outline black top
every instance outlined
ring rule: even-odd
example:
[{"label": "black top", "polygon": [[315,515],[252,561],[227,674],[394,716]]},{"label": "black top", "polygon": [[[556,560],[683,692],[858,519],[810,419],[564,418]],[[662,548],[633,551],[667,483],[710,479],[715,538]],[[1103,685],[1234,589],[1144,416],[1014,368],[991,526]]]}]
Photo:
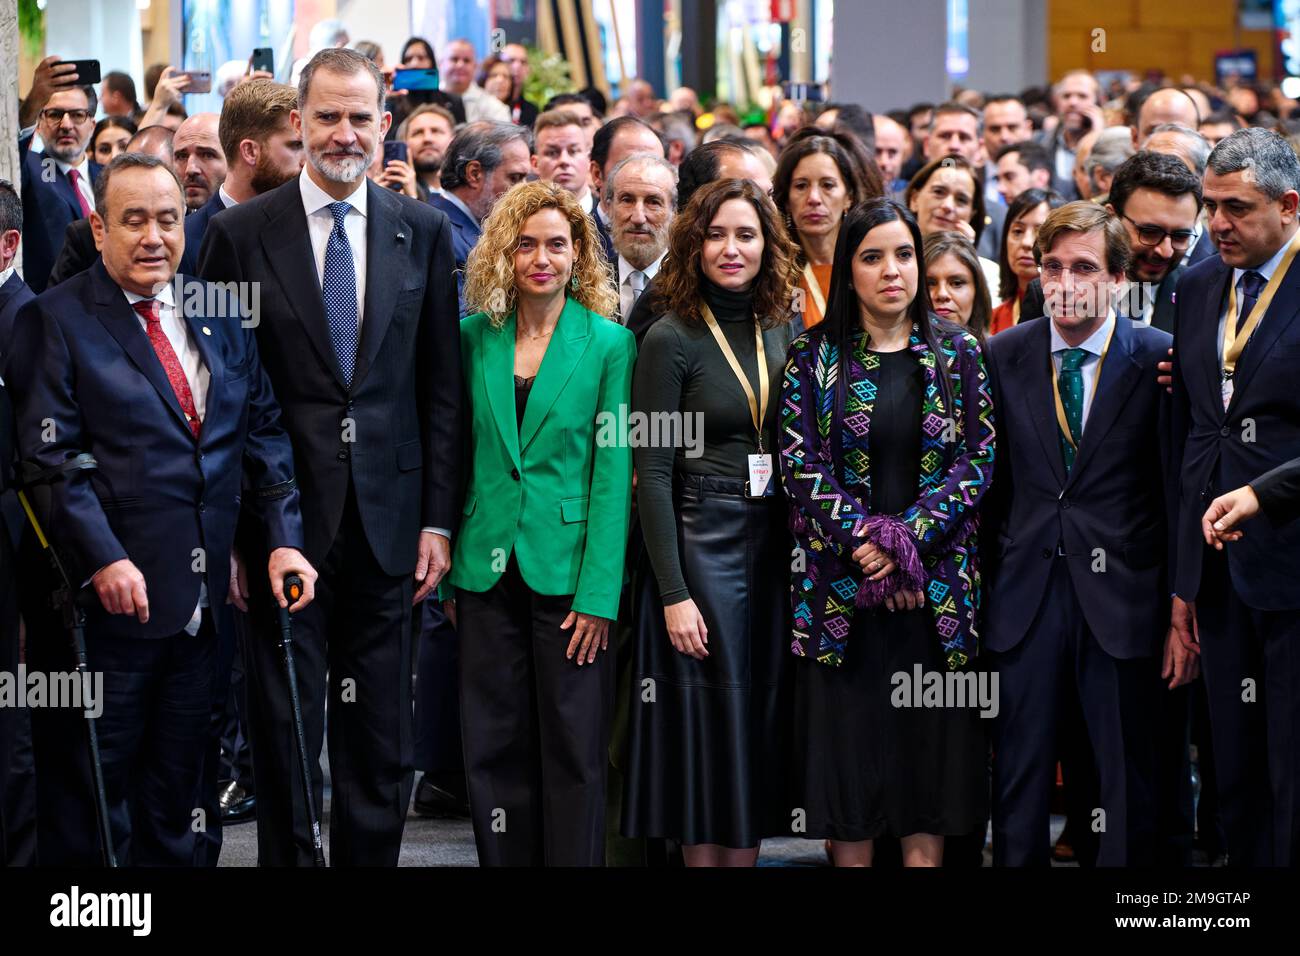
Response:
[{"label": "black top", "polygon": [[894,352],[871,353],[879,356],[880,365],[877,375],[877,394],[871,417],[870,458],[871,501],[869,506],[871,513],[899,515],[916,502],[919,495],[921,417],[924,392],[923,374],[915,356],[908,348]]},{"label": "black top", "polygon": [[[733,477],[744,481],[748,476],[748,455],[758,451],[754,427],[745,393],[706,324],[668,313],[647,331],[635,368],[632,401],[634,411],[646,415],[647,440],[635,442],[634,453],[638,485],[638,506],[650,556],[666,604],[676,603],[689,597],[679,563],[673,497],[673,475],[675,468],[693,474]],[[703,279],[702,292],[757,398],[760,394],[751,294],[728,292]],[[768,403],[764,420],[764,450],[776,457],[781,381],[792,330],[788,324],[763,332],[769,387]],[[671,442],[663,424],[670,420],[677,431]],[[663,413],[679,413],[666,420]]]},{"label": "black top", "polygon": [[516,413],[518,426],[521,430],[528,397],[537,376],[525,378],[518,375],[514,375]]}]

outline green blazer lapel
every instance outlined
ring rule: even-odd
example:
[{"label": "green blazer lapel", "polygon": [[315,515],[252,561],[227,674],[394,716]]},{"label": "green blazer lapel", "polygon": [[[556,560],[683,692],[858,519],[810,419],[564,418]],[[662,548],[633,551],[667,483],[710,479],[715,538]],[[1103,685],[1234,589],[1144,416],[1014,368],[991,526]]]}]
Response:
[{"label": "green blazer lapel", "polygon": [[519,435],[520,450],[526,450],[575,369],[590,340],[589,313],[581,304],[572,299],[568,299],[562,312],[554,335],[544,357],[528,398]]},{"label": "green blazer lapel", "polygon": [[502,439],[516,468],[522,469],[519,437],[514,394],[514,372],[516,316],[511,311],[502,328],[496,329],[488,321],[483,324],[481,348],[482,360],[480,368],[484,379],[483,384],[493,416]]}]

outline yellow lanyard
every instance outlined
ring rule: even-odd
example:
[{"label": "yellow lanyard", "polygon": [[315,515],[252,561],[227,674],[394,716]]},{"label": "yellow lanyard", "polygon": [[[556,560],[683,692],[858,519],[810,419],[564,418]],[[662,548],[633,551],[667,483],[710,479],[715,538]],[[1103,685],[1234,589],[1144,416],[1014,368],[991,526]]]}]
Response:
[{"label": "yellow lanyard", "polygon": [[1285,254],[1255,305],[1245,325],[1239,332],[1235,331],[1238,311],[1236,281],[1231,284],[1228,311],[1224,325],[1222,352],[1222,373],[1225,380],[1230,379],[1235,371],[1235,366],[1245,346],[1265,314],[1300,247],[1300,231],[1296,231]]},{"label": "yellow lanyard", "polygon": [[815,273],[810,263],[806,263],[803,270],[805,282],[822,319],[826,319],[826,300]]},{"label": "yellow lanyard", "polygon": [[[1052,388],[1058,425],[1062,434],[1076,452],[1079,448],[1070,431],[1059,389],[1058,379],[1059,375],[1056,364],[1049,353],[1049,362],[1052,372]],[[1116,317],[1109,333],[1095,368],[1092,392],[1092,402],[1096,401],[1102,366],[1108,353],[1115,331],[1115,326],[1119,323]]]},{"label": "yellow lanyard", "polygon": [[756,318],[754,322],[756,341],[756,352],[760,392],[761,399],[756,399],[754,392],[733,351],[720,328],[716,319],[707,303],[701,302],[701,312],[705,321],[728,363],[743,389],[748,401],[757,436],[759,453],[763,453],[762,427],[769,396],[769,382],[761,327]]}]

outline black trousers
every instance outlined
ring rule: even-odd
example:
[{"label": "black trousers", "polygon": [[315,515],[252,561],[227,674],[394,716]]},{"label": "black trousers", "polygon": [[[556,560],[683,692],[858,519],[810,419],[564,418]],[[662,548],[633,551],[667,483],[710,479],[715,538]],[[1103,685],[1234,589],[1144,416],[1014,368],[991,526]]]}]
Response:
[{"label": "black trousers", "polygon": [[415,769],[436,776],[463,776],[464,764],[462,752],[459,699],[459,641],[456,630],[443,612],[440,602],[431,596],[416,610],[419,633],[415,693]]},{"label": "black trousers", "polygon": [[[111,638],[87,627],[86,640],[88,670],[104,679],[97,726],[113,840],[119,864],[142,866],[193,866],[198,836],[209,823],[195,803],[208,733],[216,641],[211,613],[205,609],[198,634],[181,633],[160,639]],[[84,717],[80,709],[39,708],[32,711],[38,790],[38,839],[41,865],[93,866],[101,863]],[[74,660],[67,639],[34,641],[28,648],[28,670],[68,672]]]},{"label": "black trousers", "polygon": [[1000,712],[995,720],[993,754],[993,854],[995,866],[1049,865],[1049,804],[1054,778],[1057,732],[1063,708],[1077,695],[1096,763],[1101,801],[1086,820],[1074,821],[1099,833],[1098,866],[1151,865],[1155,853],[1153,724],[1156,705],[1153,657],[1122,661],[1107,654],[1087,626],[1063,558],[1057,559],[1040,612],[1022,641],[1008,652],[991,654],[991,665],[999,674]]},{"label": "black trousers", "polygon": [[609,650],[600,652],[593,664],[580,665],[564,656],[574,630],[559,629],[572,606],[572,596],[540,596],[526,586],[512,555],[502,576],[488,592],[457,591],[462,720],[466,774],[479,861],[482,866],[604,865],[605,797],[610,722],[612,717],[614,662]]},{"label": "black trousers", "polygon": [[1300,610],[1260,611],[1244,604],[1231,586],[1224,556],[1207,548],[1196,607],[1214,751],[1215,773],[1230,866],[1293,866],[1300,863]]},{"label": "black trousers", "polygon": [[222,826],[218,791],[221,757],[221,736],[237,648],[234,620],[234,608],[223,604],[214,614],[217,635],[211,691],[209,735],[205,743],[195,806],[203,808],[206,828],[198,835],[194,865],[213,867],[217,865],[222,844]]},{"label": "black trousers", "polygon": [[[24,707],[0,707],[0,866],[16,866],[33,865],[36,861],[36,810],[34,764],[32,756],[30,712]],[[14,553],[9,534],[0,523],[0,670],[16,677],[21,659],[17,582]]]},{"label": "black trousers", "polygon": [[[329,818],[330,864],[396,866],[413,781],[412,680],[412,576],[387,576],[373,556],[350,488],[339,532],[319,571],[314,602],[293,618],[293,643],[316,808],[321,812],[324,786],[318,759],[323,746],[328,698],[331,804]],[[250,575],[252,629],[244,646],[249,728],[257,791],[258,865],[312,866],[312,843],[281,648],[278,617],[263,576]]]}]

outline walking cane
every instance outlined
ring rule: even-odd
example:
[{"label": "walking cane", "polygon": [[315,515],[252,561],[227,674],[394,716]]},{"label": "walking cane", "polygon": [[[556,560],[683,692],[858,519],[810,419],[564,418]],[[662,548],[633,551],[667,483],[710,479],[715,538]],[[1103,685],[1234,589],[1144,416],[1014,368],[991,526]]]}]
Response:
[{"label": "walking cane", "polygon": [[[18,497],[41,546],[62,583],[54,595],[55,603],[61,607],[65,626],[68,630],[75,659],[75,669],[83,689],[91,686],[84,635],[85,613],[77,599],[78,589],[74,588],[54,548],[46,537],[25,492],[19,489]],[[117,863],[112,839],[107,797],[95,718],[83,709],[89,752],[97,827],[99,834],[102,858],[106,867],[117,868]],[[90,455],[79,455],[56,471],[61,472],[78,468],[95,468],[95,460]],[[40,481],[45,475],[38,475],[35,480]]]},{"label": "walking cane", "polygon": [[[289,606],[278,608],[281,631],[281,640],[296,738],[305,803],[309,814],[313,843],[314,863],[315,867],[325,867],[320,821],[314,802],[311,767],[305,737],[304,723],[292,646],[292,627]],[[289,605],[295,603],[303,593],[302,581],[299,575],[291,573],[284,578],[283,593]]]}]

